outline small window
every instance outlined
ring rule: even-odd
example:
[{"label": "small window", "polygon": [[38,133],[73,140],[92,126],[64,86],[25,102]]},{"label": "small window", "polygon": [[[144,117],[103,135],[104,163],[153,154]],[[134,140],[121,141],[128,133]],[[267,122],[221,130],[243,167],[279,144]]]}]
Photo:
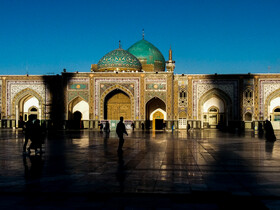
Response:
[{"label": "small window", "polygon": [[185,91],[181,91],[180,94],[180,98],[182,99],[186,98],[186,92]]},{"label": "small window", "polygon": [[252,99],[253,95],[252,90],[248,89],[244,92],[246,93],[244,94],[246,99]]},{"label": "small window", "polygon": [[36,113],[37,109],[35,108],[33,108],[29,111],[35,111]]},{"label": "small window", "polygon": [[280,112],[280,108],[277,108],[273,111],[276,112]]}]

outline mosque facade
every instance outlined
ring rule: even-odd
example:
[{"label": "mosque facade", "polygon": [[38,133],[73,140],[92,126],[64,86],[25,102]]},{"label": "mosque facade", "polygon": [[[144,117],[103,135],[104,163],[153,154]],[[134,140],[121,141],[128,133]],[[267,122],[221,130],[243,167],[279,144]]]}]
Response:
[{"label": "mosque facade", "polygon": [[200,129],[209,128],[254,129],[266,119],[272,122],[274,129],[280,129],[280,74],[188,74],[174,74],[175,62],[172,57],[172,50],[170,49],[167,61],[160,51],[152,44],[143,38],[126,50],[120,47],[104,55],[97,64],[92,64],[89,72],[68,72],[64,70],[60,75],[0,75],[0,128],[20,128],[32,115],[37,117],[45,126],[65,129],[72,128],[79,128],[98,129],[100,123],[110,122],[112,130],[122,115],[128,128],[133,122],[136,129],[146,128],[155,130],[169,129],[173,126],[177,129],[184,129],[188,127]]}]

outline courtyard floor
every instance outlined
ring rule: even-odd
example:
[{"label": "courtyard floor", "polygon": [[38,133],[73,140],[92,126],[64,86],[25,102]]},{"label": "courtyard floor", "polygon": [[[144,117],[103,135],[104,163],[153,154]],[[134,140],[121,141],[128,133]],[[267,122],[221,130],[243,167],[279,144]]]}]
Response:
[{"label": "courtyard floor", "polygon": [[161,131],[152,132],[130,131],[126,137],[122,155],[117,154],[118,138],[113,130],[108,134],[90,130],[74,131],[58,131],[54,133],[48,133],[45,138],[44,152],[41,156],[32,154],[28,156],[22,154],[24,135],[21,130],[0,129],[0,209],[48,209],[52,208],[69,209],[209,209],[241,209],[246,206],[255,209],[280,209],[280,131],[275,132],[278,140],[273,143],[265,141],[264,137],[259,136],[248,130],[244,134],[233,133],[224,133],[217,130],[195,130],[188,133],[183,130],[173,132]]}]

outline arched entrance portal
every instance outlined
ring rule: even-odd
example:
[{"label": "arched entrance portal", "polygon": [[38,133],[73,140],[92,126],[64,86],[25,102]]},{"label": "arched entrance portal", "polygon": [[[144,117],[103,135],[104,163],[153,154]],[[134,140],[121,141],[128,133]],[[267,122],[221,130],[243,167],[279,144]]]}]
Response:
[{"label": "arched entrance portal", "polygon": [[162,129],[164,128],[166,117],[166,106],[164,102],[160,99],[156,97],[154,98],[153,98],[149,101],[146,104],[146,127],[147,129],[152,128],[153,130],[158,129],[156,130]]},{"label": "arched entrance portal", "polygon": [[31,89],[27,88],[17,93],[13,99],[11,110],[12,115],[15,120],[15,127],[22,127],[23,125],[23,121],[27,121],[29,119],[29,115],[35,114],[37,118],[37,119],[41,120],[42,118],[42,113],[44,113],[43,98],[35,91]]},{"label": "arched entrance portal", "polygon": [[112,91],[105,97],[104,104],[104,119],[107,120],[119,120],[121,116],[124,117],[125,120],[132,120],[131,105],[131,100],[129,96],[123,91],[119,89],[116,89]]},{"label": "arched entrance portal", "polygon": [[39,112],[39,102],[37,98],[29,95],[21,99],[18,104],[19,117],[18,126],[19,128],[23,127],[23,121],[28,121],[32,116],[32,119],[41,119]]},{"label": "arched entrance portal", "polygon": [[[68,104],[68,123],[67,127],[70,128],[77,129],[84,128],[88,128],[88,123],[87,123],[89,119],[89,106],[87,102],[82,98],[78,96],[74,99]],[[85,124],[86,122],[86,125],[83,124]]]},{"label": "arched entrance portal", "polygon": [[222,129],[228,125],[229,120],[231,120],[233,115],[232,106],[232,102],[230,98],[226,93],[219,89],[215,88],[207,92],[199,99],[198,108],[198,119],[201,119],[204,128],[218,128]]},{"label": "arched entrance portal", "polygon": [[150,120],[152,123],[152,128],[155,130],[160,130],[164,128],[164,120],[166,120],[166,112],[165,112],[161,109],[159,108],[157,109],[153,112],[152,112],[150,116]]},{"label": "arched entrance portal", "polygon": [[212,128],[216,128],[220,125],[223,125],[224,123],[225,118],[224,114],[225,106],[224,102],[219,98],[215,96],[206,101],[203,105],[203,126],[205,127]]}]

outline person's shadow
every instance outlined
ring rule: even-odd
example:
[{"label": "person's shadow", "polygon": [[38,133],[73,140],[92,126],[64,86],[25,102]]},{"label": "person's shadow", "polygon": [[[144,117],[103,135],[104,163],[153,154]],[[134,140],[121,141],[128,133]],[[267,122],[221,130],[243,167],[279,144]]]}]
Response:
[{"label": "person's shadow", "polygon": [[268,141],[266,141],[265,146],[265,150],[267,154],[267,156],[268,156],[272,158],[273,150],[274,146],[274,142]]},{"label": "person's shadow", "polygon": [[124,184],[126,177],[126,173],[124,163],[123,157],[123,153],[122,152],[118,152],[118,166],[116,174],[116,177],[119,183],[120,187],[120,192],[124,192]]},{"label": "person's shadow", "polygon": [[[42,170],[43,168],[44,162],[41,155],[34,155],[30,156],[23,156],[23,163],[25,171],[25,179],[28,180],[40,179],[42,174]],[[30,161],[27,160],[29,159]],[[29,162],[31,163],[28,163]]]},{"label": "person's shadow", "polygon": [[108,141],[110,132],[109,134],[109,132],[105,132],[103,145],[104,147],[104,154],[107,155],[108,155]]}]

